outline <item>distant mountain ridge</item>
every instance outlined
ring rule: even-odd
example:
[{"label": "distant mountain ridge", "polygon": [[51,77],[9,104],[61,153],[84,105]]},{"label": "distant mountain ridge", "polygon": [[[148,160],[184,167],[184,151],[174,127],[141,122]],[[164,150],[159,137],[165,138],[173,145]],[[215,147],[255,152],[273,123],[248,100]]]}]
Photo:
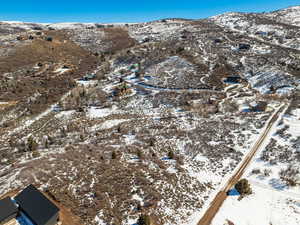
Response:
[{"label": "distant mountain ridge", "polygon": [[[127,24],[140,24],[138,23],[97,23],[89,22],[91,23],[72,22],[50,23],[29,22],[15,21],[0,21],[0,25],[4,25],[13,27],[17,27],[23,29],[28,30],[39,27],[42,29],[52,28],[55,29],[73,29],[90,28],[99,26],[104,25],[119,25],[121,26]],[[267,13],[252,13],[234,12],[230,12],[213,16],[211,18],[224,16],[225,15],[243,15],[252,14],[265,16],[273,20],[291,25],[300,26],[300,6],[292,6],[287,8],[281,9]]]}]

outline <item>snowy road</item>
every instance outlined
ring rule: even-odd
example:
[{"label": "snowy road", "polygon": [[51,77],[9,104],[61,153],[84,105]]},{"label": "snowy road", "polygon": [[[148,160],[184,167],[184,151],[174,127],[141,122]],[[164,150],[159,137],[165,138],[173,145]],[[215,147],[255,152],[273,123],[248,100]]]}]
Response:
[{"label": "snowy road", "polygon": [[209,207],[204,214],[201,219],[198,223],[198,225],[210,225],[213,219],[221,207],[224,201],[226,200],[227,196],[226,192],[240,179],[251,162],[254,157],[261,148],[261,147],[271,132],[273,127],[277,124],[280,118],[280,114],[283,110],[285,106],[280,106],[277,110],[273,115],[269,121],[261,135],[254,145],[250,151],[241,163],[237,170],[235,172],[231,177],[225,184],[225,185],[215,197],[211,203]]},{"label": "snowy road", "polygon": [[193,93],[205,92],[214,93],[224,93],[224,91],[215,90],[203,88],[173,88],[161,87],[148,84],[142,81],[139,80],[141,79],[132,79],[132,75],[130,75],[125,78],[124,77],[125,82],[134,86],[150,90],[159,91],[173,92],[184,93],[184,92]]}]

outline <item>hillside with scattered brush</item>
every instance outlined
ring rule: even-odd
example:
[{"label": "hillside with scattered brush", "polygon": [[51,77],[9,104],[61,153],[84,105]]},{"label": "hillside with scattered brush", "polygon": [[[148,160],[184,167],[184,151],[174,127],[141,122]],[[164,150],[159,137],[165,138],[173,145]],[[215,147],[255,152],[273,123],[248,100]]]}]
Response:
[{"label": "hillside with scattered brush", "polygon": [[[211,224],[292,225],[300,224],[300,138],[300,6],[267,13],[241,13],[233,12],[199,20],[177,19],[166,19],[142,23],[126,24],[74,23],[45,24],[16,22],[0,22],[0,196],[33,184],[78,217],[82,225],[132,225],[146,217],[151,225],[196,225],[221,187],[236,170],[247,155],[274,115],[279,115],[261,147],[243,176],[249,180],[253,193],[239,200],[234,197],[226,200]],[[262,204],[263,209],[255,219],[249,217],[257,204]]]}]

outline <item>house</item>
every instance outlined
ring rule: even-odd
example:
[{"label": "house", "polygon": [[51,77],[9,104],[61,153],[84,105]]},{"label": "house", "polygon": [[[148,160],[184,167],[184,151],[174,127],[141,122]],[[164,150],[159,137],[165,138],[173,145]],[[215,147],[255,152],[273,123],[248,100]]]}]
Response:
[{"label": "house", "polygon": [[56,105],[52,107],[52,112],[61,112],[62,110],[62,108],[58,105]]},{"label": "house", "polygon": [[254,106],[253,105],[252,111],[257,112],[264,112],[266,109],[268,105],[267,102],[261,101],[260,101]]},{"label": "house", "polygon": [[12,201],[10,197],[3,198],[5,199],[0,200],[0,223],[1,225],[6,223],[17,217],[18,212],[18,209],[14,202]]},{"label": "house", "polygon": [[16,202],[19,206],[20,213],[25,215],[33,224],[38,225],[56,225],[59,220],[59,210],[57,206],[55,205],[49,200],[37,189],[32,185],[30,185],[21,192],[14,198]]},{"label": "house", "polygon": [[267,36],[269,34],[266,32],[262,31],[258,31],[254,34],[256,35]]},{"label": "house", "polygon": [[214,38],[214,43],[217,44],[222,43],[222,39],[216,38],[215,40]]},{"label": "house", "polygon": [[89,74],[85,76],[87,77],[86,78],[89,80],[94,79],[96,76],[96,74]]},{"label": "house", "polygon": [[240,43],[238,49],[241,50],[249,50],[251,46],[248,44],[246,44]]},{"label": "house", "polygon": [[241,82],[242,80],[240,76],[238,75],[231,75],[227,77],[222,81],[225,83],[236,84]]},{"label": "house", "polygon": [[248,105],[244,105],[246,106],[242,109],[242,112],[246,113],[253,112],[263,112],[267,110],[268,103],[263,101],[258,101],[260,102],[255,102]]},{"label": "house", "polygon": [[96,74],[89,74],[85,75],[83,78],[79,79],[83,81],[88,81],[93,79],[96,78]]}]

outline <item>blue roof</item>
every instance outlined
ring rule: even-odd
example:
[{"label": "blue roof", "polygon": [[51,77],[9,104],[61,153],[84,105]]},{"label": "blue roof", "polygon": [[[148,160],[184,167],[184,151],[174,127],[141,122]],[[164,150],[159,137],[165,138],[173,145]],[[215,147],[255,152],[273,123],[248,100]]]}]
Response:
[{"label": "blue roof", "polygon": [[242,108],[242,112],[251,112],[251,109],[247,108],[243,109]]},{"label": "blue roof", "polygon": [[240,194],[235,188],[230,190],[227,192],[228,197],[229,196],[239,196]]}]

